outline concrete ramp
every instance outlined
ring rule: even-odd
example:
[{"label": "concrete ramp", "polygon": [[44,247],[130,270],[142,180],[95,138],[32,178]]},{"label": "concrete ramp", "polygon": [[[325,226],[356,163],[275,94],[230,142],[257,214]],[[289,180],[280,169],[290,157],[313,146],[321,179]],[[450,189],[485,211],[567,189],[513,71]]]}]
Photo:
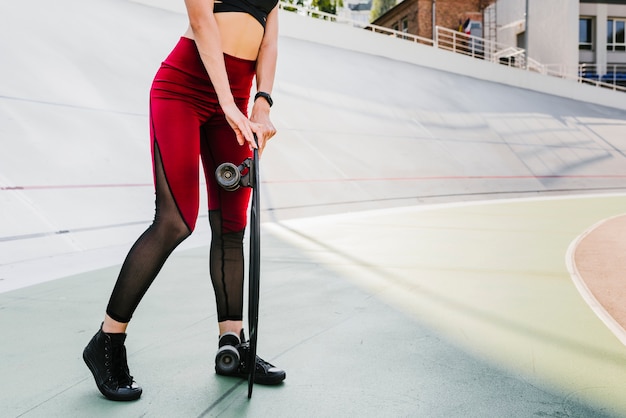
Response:
[{"label": "concrete ramp", "polygon": [[[187,23],[182,16],[125,1],[91,1],[31,2],[5,2],[0,8],[2,17],[0,52],[2,56],[0,98],[0,198],[2,202],[0,228],[0,266],[58,255],[108,248],[124,242],[141,229],[151,217],[153,198],[147,124],[148,91],[153,73]],[[18,272],[27,282],[37,273],[25,274]]]},{"label": "concrete ramp", "polygon": [[[279,133],[264,157],[264,208],[270,212],[267,220],[439,201],[545,193],[623,190],[626,167],[623,146],[624,111],[551,96],[429,68],[448,59],[451,71],[459,71],[459,56],[441,51],[433,58],[432,49],[350,28],[351,42],[393,41],[382,46],[372,42],[370,54],[316,43],[316,34],[336,30],[339,37],[346,28],[285,12],[281,17],[282,31],[274,117]],[[2,6],[4,40],[1,46],[3,83],[0,93],[3,152],[0,156],[0,176],[2,201],[0,266],[52,256],[109,249],[132,241],[153,217],[152,181],[148,147],[147,99],[150,82],[156,69],[187,25],[179,3],[168,2],[177,12],[126,1],[63,2],[12,2]],[[426,57],[422,66],[390,59],[390,48],[407,49]],[[498,66],[481,62],[485,72],[503,70]],[[206,222],[200,222],[199,235],[206,232]],[[586,88],[572,83],[569,89]]]}]

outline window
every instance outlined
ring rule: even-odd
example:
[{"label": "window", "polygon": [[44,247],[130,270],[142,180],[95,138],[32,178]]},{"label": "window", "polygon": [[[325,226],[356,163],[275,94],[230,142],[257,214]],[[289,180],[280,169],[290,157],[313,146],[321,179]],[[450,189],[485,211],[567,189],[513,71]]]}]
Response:
[{"label": "window", "polygon": [[607,22],[607,50],[612,51],[626,51],[626,43],[625,34],[626,20],[610,19]]},{"label": "window", "polygon": [[402,32],[404,33],[408,33],[408,18],[406,17],[402,19]]},{"label": "window", "polygon": [[593,50],[593,39],[592,35],[593,31],[593,22],[591,18],[579,18],[579,50]]}]

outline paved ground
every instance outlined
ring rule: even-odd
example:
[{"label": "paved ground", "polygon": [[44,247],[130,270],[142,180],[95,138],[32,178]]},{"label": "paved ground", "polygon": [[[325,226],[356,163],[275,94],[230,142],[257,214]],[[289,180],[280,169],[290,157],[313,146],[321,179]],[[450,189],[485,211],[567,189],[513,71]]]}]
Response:
[{"label": "paved ground", "polygon": [[132,371],[146,390],[140,401],[128,404],[111,403],[101,398],[80,358],[81,349],[96,328],[117,268],[95,271],[2,294],[0,324],[6,344],[1,344],[2,416],[292,416],[382,416],[415,416],[620,416],[626,414],[626,405],[619,393],[626,375],[626,350],[585,304],[573,285],[563,260],[568,246],[585,227],[623,210],[626,196],[497,202],[395,209],[265,224],[260,354],[289,371],[286,383],[278,388],[258,387],[251,402],[247,400],[245,384],[215,376],[210,368],[217,334],[211,291],[206,274],[206,247],[179,252],[172,258],[142,304],[132,324],[128,343]]},{"label": "paved ground", "polygon": [[181,14],[123,0],[3,2],[0,55],[12,65],[1,66],[0,105],[0,330],[0,417],[124,416],[273,416],[582,417],[625,416],[626,349],[602,312],[595,314],[579,284],[591,278],[599,259],[623,243],[619,216],[625,213],[626,148],[623,140],[626,112],[480,80],[362,52],[328,46],[290,32],[303,17],[284,14],[274,120],[280,132],[263,158],[263,271],[260,354],[288,371],[287,381],[280,388],[257,388],[251,402],[242,383],[214,376],[211,368],[218,336],[207,265],[208,234],[205,216],[188,244],[173,255],[138,310],[129,330],[128,346],[132,371],[146,391],[140,401],[123,405],[102,399],[80,357],[82,349],[97,328],[122,257],[153,215],[147,135],[147,91],[153,72],[186,24]]}]

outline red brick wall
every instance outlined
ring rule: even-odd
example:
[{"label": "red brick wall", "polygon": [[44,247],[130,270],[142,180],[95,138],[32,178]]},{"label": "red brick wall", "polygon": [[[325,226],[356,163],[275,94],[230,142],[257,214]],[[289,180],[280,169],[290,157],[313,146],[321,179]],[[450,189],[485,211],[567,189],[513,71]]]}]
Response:
[{"label": "red brick wall", "polygon": [[[432,38],[432,0],[404,0],[372,23],[383,27],[394,28],[394,24],[398,26],[398,30],[402,30],[402,20],[406,18],[408,25],[408,33],[428,38]],[[436,25],[451,29],[458,29],[459,23],[464,21],[469,17],[475,20],[482,20],[482,10],[496,0],[436,0]]]}]

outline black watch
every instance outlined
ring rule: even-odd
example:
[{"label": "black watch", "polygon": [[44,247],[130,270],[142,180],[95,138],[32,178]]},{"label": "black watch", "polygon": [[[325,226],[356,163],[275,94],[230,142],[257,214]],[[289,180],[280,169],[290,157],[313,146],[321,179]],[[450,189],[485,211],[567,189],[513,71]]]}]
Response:
[{"label": "black watch", "polygon": [[268,93],[260,91],[255,94],[254,101],[255,101],[260,97],[264,98],[268,103],[271,108],[273,104],[273,101],[269,93]]}]

